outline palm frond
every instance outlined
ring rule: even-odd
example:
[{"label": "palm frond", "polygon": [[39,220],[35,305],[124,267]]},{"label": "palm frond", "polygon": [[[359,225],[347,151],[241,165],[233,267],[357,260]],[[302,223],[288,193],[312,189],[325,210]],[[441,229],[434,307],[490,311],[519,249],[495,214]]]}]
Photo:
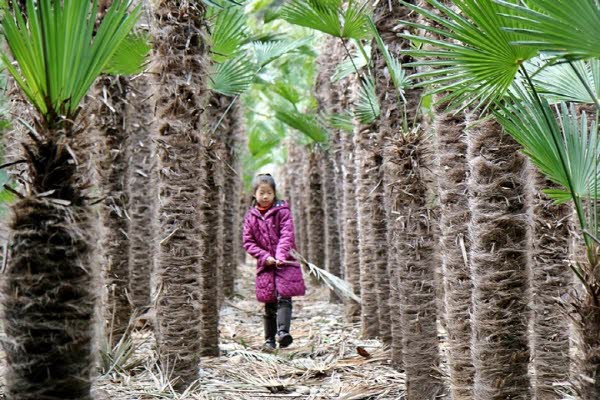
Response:
[{"label": "palm frond", "polygon": [[117,50],[122,42],[132,30],[141,13],[141,4],[129,12],[132,0],[115,0],[96,29],[97,1],[73,1],[59,2],[51,0],[27,1],[26,22],[17,4],[13,9],[2,21],[5,36],[9,47],[18,67],[13,66],[4,53],[2,59],[9,72],[25,95],[48,123],[53,123],[63,116],[70,118],[74,116],[82,98]]},{"label": "palm frond", "polygon": [[501,0],[495,0],[504,7],[512,21],[516,21],[521,26],[508,25],[507,28],[524,36],[516,42],[519,44],[528,45],[545,50],[550,50],[559,52],[568,58],[600,58],[600,47],[597,40],[600,36],[600,2],[596,0],[536,0],[531,3],[531,7],[513,2]]},{"label": "palm frond", "polygon": [[582,103],[595,104],[600,100],[600,60],[596,59],[587,61],[574,61],[571,63],[562,63],[541,69],[534,77],[534,82],[543,94],[550,99],[556,101],[569,101]]},{"label": "palm frond", "polygon": [[229,6],[218,11],[212,28],[212,32],[210,36],[211,46],[211,53],[213,61],[219,63],[223,62],[229,59],[238,52],[240,48],[244,43],[248,35],[247,28],[247,21],[243,8],[235,6]]},{"label": "palm frond", "polygon": [[248,149],[253,158],[259,159],[268,153],[274,148],[280,144],[282,137],[273,131],[269,125],[265,123],[257,123],[248,133]]},{"label": "palm frond", "polygon": [[518,43],[525,35],[507,30],[507,28],[517,28],[521,26],[519,20],[506,15],[514,12],[498,4],[493,0],[455,0],[453,3],[461,12],[454,11],[437,0],[427,0],[438,12],[431,11],[400,0],[402,4],[436,23],[438,27],[407,21],[402,22],[408,26],[426,31],[431,35],[418,36],[410,34],[400,34],[405,38],[422,43],[425,47],[404,52],[423,60],[409,65],[416,66],[429,66],[428,71],[412,75],[412,79],[424,79],[420,86],[434,86],[430,93],[449,92],[449,96],[441,101],[451,100],[451,107],[470,105],[477,102],[486,104],[504,96],[514,79],[521,64],[536,55],[536,49]]},{"label": "palm frond", "polygon": [[353,291],[351,285],[347,282],[323,269],[320,268],[306,260],[301,254],[294,250],[293,249],[291,255],[298,261],[305,265],[314,276],[319,280],[323,282],[332,290],[342,298],[350,299],[360,304],[362,300]]},{"label": "palm frond", "polygon": [[150,38],[146,33],[132,33],[125,38],[120,44],[111,58],[107,63],[102,72],[111,75],[132,75],[141,73],[147,63],[149,54],[152,49]]},{"label": "palm frond", "polygon": [[260,67],[264,67],[273,61],[283,56],[311,43],[313,39],[312,37],[296,40],[282,40],[253,42],[252,46],[256,64]]},{"label": "palm frond", "polygon": [[371,10],[367,1],[360,1],[350,0],[345,4],[340,0],[291,0],[284,5],[280,11],[281,18],[292,24],[307,27],[337,37],[357,40],[370,38],[370,31],[367,25],[367,18],[370,14]]},{"label": "palm frond", "polygon": [[[331,77],[331,81],[335,82],[345,78],[350,75],[356,72],[357,69],[360,70],[368,64],[370,60],[364,56],[363,52],[359,51],[355,51],[351,56],[353,58],[346,58],[340,63],[336,65],[334,73]],[[365,54],[370,55],[371,53],[371,46],[364,46]]]},{"label": "palm frond", "polygon": [[290,111],[276,105],[274,107],[275,113],[275,117],[280,121],[297,130],[318,143],[327,143],[329,136],[327,130],[317,118],[316,116],[309,114],[305,114],[295,111]]},{"label": "palm frond", "polygon": [[378,99],[376,95],[374,80],[370,77],[364,79],[360,88],[359,95],[354,107],[354,114],[361,124],[370,124],[378,118],[380,114],[380,107]]},{"label": "palm frond", "polygon": [[300,92],[296,89],[294,85],[280,81],[279,81],[274,84],[268,87],[274,92],[291,103],[296,104],[302,100],[302,96]]},{"label": "palm frond", "polygon": [[342,113],[336,113],[328,115],[324,118],[330,127],[334,129],[339,129],[346,132],[353,132],[354,124],[353,120],[354,116],[350,111],[347,111]]},{"label": "palm frond", "polygon": [[565,188],[564,192],[554,190],[546,192],[555,200],[563,202],[570,199],[577,201],[598,196],[598,175],[600,171],[597,164],[600,153],[600,141],[598,137],[598,127],[594,121],[588,130],[588,120],[585,114],[579,116],[573,105],[570,109],[562,102],[556,112],[560,121],[560,125],[553,116],[552,110],[546,101],[537,102],[533,96],[522,91],[518,99],[514,98],[512,103],[504,106],[496,115],[499,121],[509,134],[523,146],[523,152],[529,156],[535,166],[552,181]]},{"label": "palm frond", "polygon": [[235,96],[241,94],[249,88],[254,78],[256,68],[250,61],[247,55],[242,53],[235,57],[222,63],[212,66],[213,70],[210,76],[210,82],[209,86],[211,90],[229,96]]}]

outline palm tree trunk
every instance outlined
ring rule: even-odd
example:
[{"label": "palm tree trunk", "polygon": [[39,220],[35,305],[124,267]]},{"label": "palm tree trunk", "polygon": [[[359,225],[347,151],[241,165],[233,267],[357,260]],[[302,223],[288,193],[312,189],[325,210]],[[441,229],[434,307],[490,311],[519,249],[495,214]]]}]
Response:
[{"label": "palm tree trunk", "polygon": [[241,214],[236,206],[239,202],[242,190],[240,149],[241,143],[241,139],[240,135],[243,135],[243,115],[241,106],[238,100],[229,112],[230,114],[230,123],[229,128],[224,137],[224,142],[225,146],[223,154],[224,173],[225,175],[224,188],[225,204],[223,208],[223,227],[225,237],[223,251],[223,291],[225,296],[230,297],[234,292],[234,286],[239,257],[238,253],[241,248],[240,232],[241,228]]},{"label": "palm tree trunk", "polygon": [[470,256],[473,280],[473,332],[472,355],[475,368],[474,393],[476,400],[531,399],[532,395],[528,366],[530,355],[528,344],[529,305],[529,244],[527,166],[525,158],[519,151],[519,147],[501,128],[495,120],[480,120],[477,114],[468,115],[468,160],[471,174],[468,182],[470,199],[471,222],[469,229],[471,245]]},{"label": "palm tree trunk", "polygon": [[302,184],[304,177],[298,172],[303,170],[304,166],[302,164],[300,147],[291,140],[289,140],[287,144],[288,152],[288,162],[286,166],[287,174],[287,181],[289,184],[288,190],[290,195],[289,202],[290,202],[296,229],[295,236],[299,239],[297,245],[298,251],[306,257],[307,253],[302,238],[304,237],[305,223],[302,211],[302,200],[301,196],[302,192]]},{"label": "palm tree trunk", "polygon": [[91,399],[90,389],[94,365],[93,349],[95,328],[94,319],[99,274],[93,258],[95,231],[93,212],[86,202],[88,185],[82,179],[84,166],[77,163],[75,133],[86,135],[66,120],[51,128],[37,124],[30,143],[21,143],[26,151],[28,188],[26,193],[11,206],[9,254],[3,281],[3,322],[7,340],[2,340],[7,362],[5,396],[10,399],[20,400],[45,399]]},{"label": "palm tree trunk", "polygon": [[308,153],[307,172],[308,187],[306,192],[307,202],[307,228],[308,250],[308,260],[322,269],[325,265],[325,228],[323,224],[325,219],[323,188],[321,175],[323,160],[323,154],[321,149],[315,146],[311,148],[307,148]]},{"label": "palm tree trunk", "polygon": [[570,373],[569,346],[569,320],[560,304],[561,299],[568,295],[571,289],[572,273],[568,267],[569,251],[569,223],[572,209],[568,204],[556,205],[540,190],[555,186],[538,172],[532,169],[531,174],[535,177],[535,190],[533,198],[534,228],[534,235],[532,263],[533,305],[534,314],[532,343],[533,357],[535,400],[556,400],[562,398],[553,383],[568,382]]},{"label": "palm tree trunk", "polygon": [[100,189],[106,197],[100,206],[100,220],[103,227],[99,245],[102,252],[102,266],[107,293],[104,309],[104,320],[106,333],[111,347],[118,343],[127,330],[132,313],[132,305],[129,300],[129,239],[127,233],[129,229],[127,210],[129,206],[129,199],[127,190],[129,171],[129,149],[127,140],[129,133],[127,117],[128,92],[130,85],[129,78],[104,76],[99,79],[95,89],[95,108],[92,112],[95,116],[95,126],[100,145],[97,156],[97,167]]},{"label": "palm tree trunk", "polygon": [[160,362],[164,368],[172,372],[176,388],[180,391],[196,379],[202,346],[201,316],[207,311],[201,309],[201,301],[206,294],[202,292],[201,279],[204,258],[202,244],[203,225],[200,219],[204,191],[200,183],[206,182],[201,141],[197,129],[204,129],[206,121],[202,117],[202,111],[207,107],[208,93],[205,87],[207,47],[204,28],[204,5],[200,2],[159,0],[153,3],[155,50],[154,74],[157,78],[156,87],[156,139],[159,144],[158,176],[158,247],[155,261],[158,287],[156,310],[157,319],[156,334]]},{"label": "palm tree trunk", "polygon": [[464,114],[444,111],[446,104],[441,104],[436,107],[434,126],[437,139],[437,166],[439,199],[441,208],[440,223],[441,230],[440,247],[442,260],[446,318],[448,337],[448,361],[450,376],[450,388],[453,399],[473,399],[473,392],[474,369],[471,357],[471,321],[472,307],[471,303],[472,283],[468,253],[470,246],[468,235],[468,223],[470,218],[467,191],[468,164],[466,159],[467,153]]},{"label": "palm tree trunk", "polygon": [[154,263],[155,237],[156,185],[156,167],[154,157],[156,149],[151,137],[154,110],[153,103],[149,101],[150,91],[149,77],[142,75],[132,82],[132,95],[129,99],[130,106],[128,119],[135,121],[131,126],[130,133],[130,140],[131,166],[129,170],[128,188],[129,198],[129,212],[130,220],[128,233],[130,244],[129,293],[134,306],[139,312],[150,305],[151,291],[151,279]]}]

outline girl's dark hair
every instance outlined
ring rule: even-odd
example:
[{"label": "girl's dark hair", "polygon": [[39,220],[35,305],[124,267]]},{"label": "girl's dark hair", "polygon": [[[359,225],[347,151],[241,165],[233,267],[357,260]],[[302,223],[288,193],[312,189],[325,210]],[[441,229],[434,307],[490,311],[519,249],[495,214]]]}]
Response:
[{"label": "girl's dark hair", "polygon": [[276,183],[272,175],[267,173],[268,174],[259,174],[253,179],[252,186],[252,206],[256,205],[257,202],[255,196],[254,196],[258,188],[262,184],[268,184],[273,190],[275,194],[274,201],[277,201]]}]

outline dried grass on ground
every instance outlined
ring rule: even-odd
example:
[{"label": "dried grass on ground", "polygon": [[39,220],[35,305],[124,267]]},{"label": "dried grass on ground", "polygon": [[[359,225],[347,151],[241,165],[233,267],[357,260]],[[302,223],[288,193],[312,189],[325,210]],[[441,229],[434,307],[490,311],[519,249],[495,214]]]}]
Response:
[{"label": "dried grass on ground", "polygon": [[226,302],[221,312],[221,358],[202,358],[199,384],[182,394],[175,394],[172,390],[168,378],[168,372],[158,367],[153,335],[146,331],[133,332],[136,349],[132,359],[128,363],[136,367],[122,371],[115,370],[101,377],[96,384],[97,398],[130,400],[153,399],[208,399],[239,400],[286,399],[336,399],[345,400],[374,399],[399,400],[404,398],[404,374],[393,370],[389,362],[389,351],[377,340],[363,341],[359,339],[359,326],[346,324],[343,317],[343,305],[328,303],[327,289],[311,287],[307,296],[294,301],[294,317],[292,328],[296,340],[290,348],[275,354],[269,354],[259,351],[263,342],[262,319],[262,305],[254,300],[253,285],[253,265],[246,265],[240,269],[237,291],[239,295],[236,300]]}]

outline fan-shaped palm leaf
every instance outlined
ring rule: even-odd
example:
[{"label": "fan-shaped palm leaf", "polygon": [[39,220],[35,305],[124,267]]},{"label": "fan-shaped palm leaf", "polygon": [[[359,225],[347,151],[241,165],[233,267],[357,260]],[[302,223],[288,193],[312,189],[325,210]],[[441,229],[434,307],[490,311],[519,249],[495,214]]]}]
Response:
[{"label": "fan-shaped palm leaf", "polygon": [[314,115],[301,113],[296,111],[292,111],[286,110],[276,105],[274,108],[276,118],[287,125],[299,131],[317,143],[326,143],[329,136],[327,130],[319,120]]},{"label": "fan-shaped palm leaf", "polygon": [[294,85],[280,81],[270,86],[270,89],[286,100],[295,105],[302,100],[302,96],[300,92],[296,89]]},{"label": "fan-shaped palm leaf", "polygon": [[339,129],[346,132],[353,132],[354,126],[353,120],[354,116],[350,111],[347,111],[343,113],[336,113],[328,115],[324,118],[330,127],[334,129]]},{"label": "fan-shaped palm leaf", "polygon": [[292,24],[311,28],[336,37],[361,40],[370,37],[370,33],[367,23],[367,18],[370,12],[370,8],[367,1],[359,1],[349,0],[344,7],[342,0],[291,0],[282,7],[280,14],[283,19]]},{"label": "fan-shaped palm leaf", "polygon": [[587,61],[576,61],[554,65],[542,69],[535,75],[534,80],[537,87],[550,99],[560,101],[568,101],[592,104],[597,104],[600,100],[600,60],[594,59]]},{"label": "fan-shaped palm leaf", "polygon": [[354,113],[359,122],[363,124],[369,124],[379,117],[380,113],[380,106],[376,95],[374,82],[372,78],[368,76],[362,83],[359,93],[359,97],[354,108]]},{"label": "fan-shaped palm leaf", "polygon": [[229,96],[235,96],[241,94],[249,88],[254,78],[256,68],[250,61],[247,55],[242,53],[234,58],[213,66],[213,72],[211,73],[209,86],[211,90]]},{"label": "fan-shaped palm leaf", "polygon": [[263,67],[282,56],[309,44],[310,44],[314,38],[311,37],[298,40],[279,40],[275,41],[253,42],[252,45],[256,64],[260,67]]},{"label": "fan-shaped palm leaf", "polygon": [[238,52],[248,36],[246,15],[241,7],[230,6],[217,11],[211,34],[211,52],[213,60],[218,63],[223,62],[229,59]]},{"label": "fan-shaped palm leaf", "polygon": [[542,173],[554,182],[564,187],[565,191],[554,190],[547,193],[552,197],[561,202],[573,199],[577,202],[584,199],[598,197],[598,176],[600,172],[597,165],[600,154],[600,141],[598,137],[598,127],[594,121],[589,129],[586,115],[578,115],[574,107],[568,108],[564,102],[557,111],[560,124],[555,120],[554,115],[549,105],[542,99],[539,103],[530,95],[520,91],[518,99],[514,98],[512,104],[503,107],[502,111],[497,113],[498,120],[511,136],[523,146],[523,150]]},{"label": "fan-shaped palm leaf", "polygon": [[600,2],[596,0],[535,0],[530,7],[503,0],[495,0],[511,11],[508,17],[522,26],[515,28],[514,23],[506,26],[517,32],[525,35],[517,43],[530,45],[547,50],[559,51],[569,58],[575,57],[580,58],[600,57],[600,47],[597,42],[600,35]]},{"label": "fan-shaped palm leaf", "polygon": [[331,77],[331,81],[334,82],[338,81],[352,74],[366,66],[370,61],[370,59],[365,57],[365,53],[367,56],[371,54],[371,46],[364,46],[365,52],[360,51],[356,51],[355,54],[352,54],[352,58],[346,58],[340,63],[336,65],[334,73]]},{"label": "fan-shaped palm leaf", "polygon": [[411,65],[424,65],[433,67],[426,72],[413,75],[413,79],[428,78],[421,85],[436,85],[432,92],[450,92],[453,106],[464,103],[471,104],[477,101],[487,103],[503,96],[512,83],[522,63],[536,55],[536,49],[515,43],[524,38],[523,34],[506,31],[507,27],[517,28],[521,26],[519,20],[502,14],[515,12],[498,4],[493,0],[455,0],[453,4],[461,10],[459,14],[436,0],[427,0],[439,13],[409,4],[403,0],[399,0],[407,7],[434,21],[439,28],[409,21],[403,21],[406,25],[427,31],[431,36],[400,35],[406,38],[427,44],[427,48],[405,52],[425,60]]},{"label": "fan-shaped palm leaf", "polygon": [[148,56],[152,48],[150,37],[146,34],[138,33],[128,35],[120,44],[102,72],[111,75],[133,75],[141,72],[146,64]]},{"label": "fan-shaped palm leaf", "polygon": [[13,13],[2,20],[2,24],[9,47],[17,63],[18,68],[12,65],[6,55],[2,55],[3,61],[8,70],[27,97],[49,124],[61,116],[72,118],[75,114],[81,100],[97,77],[103,70],[122,42],[131,31],[141,13],[141,5],[129,12],[132,0],[115,0],[96,29],[96,20],[88,16],[97,14],[97,1],[73,1],[59,2],[51,0],[27,1],[27,22],[16,5]]},{"label": "fan-shaped palm leaf", "polygon": [[268,153],[282,141],[282,137],[272,130],[270,126],[264,123],[258,123],[248,133],[248,148],[252,156],[257,159],[262,157]]}]

